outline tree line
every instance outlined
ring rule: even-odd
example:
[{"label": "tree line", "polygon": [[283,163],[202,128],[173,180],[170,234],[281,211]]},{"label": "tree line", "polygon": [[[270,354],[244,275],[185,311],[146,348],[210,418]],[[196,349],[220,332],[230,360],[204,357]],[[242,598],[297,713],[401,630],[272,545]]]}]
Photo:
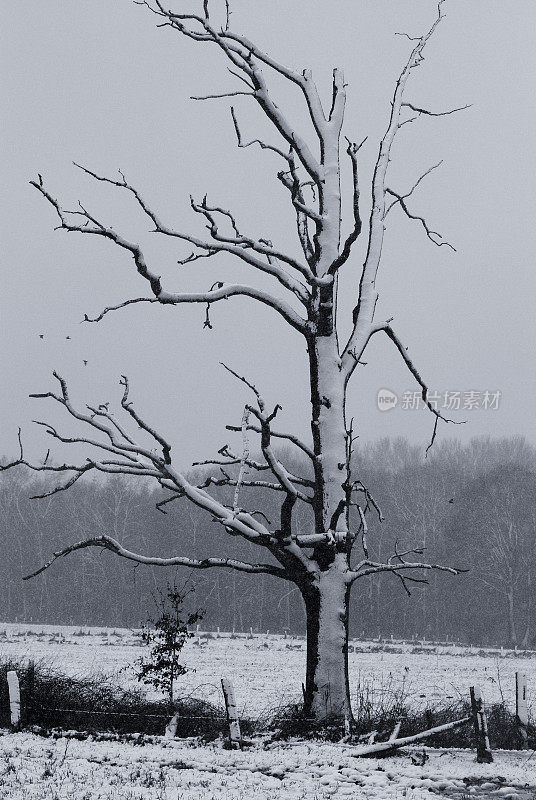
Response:
[{"label": "tree line", "polygon": [[[436,444],[426,459],[421,448],[403,439],[384,439],[356,449],[354,468],[379,508],[374,519],[371,514],[366,537],[371,559],[379,561],[410,549],[422,550],[430,561],[450,564],[467,571],[455,577],[440,573],[418,574],[405,585],[393,575],[374,574],[361,580],[353,591],[350,636],[413,638],[534,647],[536,640],[532,619],[536,574],[536,449],[520,436],[503,439],[477,438],[464,445],[455,439]],[[174,555],[186,552],[199,559],[218,553],[227,558],[254,559],[254,545],[236,537],[229,537],[201,509],[179,500],[158,512],[159,492],[123,477],[79,482],[69,491],[33,501],[30,496],[42,493],[45,484],[21,470],[5,473],[0,486],[2,553],[0,564],[0,599],[3,621],[135,627],[145,623],[153,605],[152,596],[170,580],[195,587],[190,596],[193,607],[205,609],[205,627],[224,630],[305,633],[305,612],[293,586],[267,575],[252,577],[224,569],[204,572],[130,563],[104,550],[86,549],[57,562],[53,568],[26,582],[21,579],[50,558],[54,550],[88,537],[106,534],[121,540],[126,548],[149,555]],[[255,489],[242,488],[250,506],[267,517],[279,513],[276,501]],[[218,490],[223,502],[233,503],[227,487]]]}]

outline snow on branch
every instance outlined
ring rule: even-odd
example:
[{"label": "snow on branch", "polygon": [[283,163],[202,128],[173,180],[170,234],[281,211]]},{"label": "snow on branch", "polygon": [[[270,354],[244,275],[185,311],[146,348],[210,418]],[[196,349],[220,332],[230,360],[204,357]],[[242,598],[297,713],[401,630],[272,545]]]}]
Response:
[{"label": "snow on branch", "polygon": [[[401,125],[401,112],[405,106],[404,93],[410,75],[424,60],[423,51],[444,16],[442,8],[444,0],[440,0],[437,6],[437,16],[427,33],[420,37],[408,37],[415,44],[397,80],[391,104],[391,111],[387,128],[381,141],[375,166],[372,184],[372,210],[370,215],[367,252],[360,278],[358,298],[353,314],[353,329],[343,352],[342,359],[347,381],[350,378],[372,334],[376,329],[373,324],[378,297],[376,281],[382,253],[385,231],[386,199],[389,192],[411,218],[417,218],[408,211],[404,196],[396,194],[386,186],[386,178],[394,142]],[[438,234],[430,230],[424,219],[419,218],[429,236],[436,245],[449,243],[437,241]],[[413,191],[425,175],[422,175],[409,194]]]},{"label": "snow on branch", "polygon": [[[138,273],[149,282],[154,298],[140,298],[130,299],[116,305],[106,307],[97,317],[91,318],[86,315],[85,321],[99,321],[108,313],[135,303],[146,302],[157,302],[162,304],[199,303],[210,303],[232,296],[241,295],[250,297],[274,309],[293,327],[303,333],[307,330],[305,320],[284,300],[254,287],[240,284],[222,284],[217,290],[195,293],[176,293],[164,291],[160,277],[150,269],[139,244],[128,241],[113,229],[104,225],[80,205],[80,210],[70,211],[63,209],[57,200],[45,189],[41,177],[39,180],[30,182],[54,208],[60,220],[59,228],[67,231],[100,236],[112,241],[132,254]],[[121,180],[113,180],[98,175],[83,167],[79,168],[96,179],[124,188],[131,192],[144,212],[154,223],[156,232],[187,241],[212,255],[214,250],[229,252],[259,270],[271,274],[303,303],[307,302],[307,290],[301,283],[286,273],[276,262],[280,259],[307,273],[309,269],[263,243],[243,238],[237,241],[227,240],[206,242],[193,236],[173,230],[163,224],[134,187],[128,184],[121,172]],[[84,221],[78,225],[69,220],[74,216],[81,216]],[[265,256],[268,260],[264,261],[259,255]],[[208,208],[204,210],[207,214],[211,213]]]},{"label": "snow on branch", "polygon": [[259,563],[253,564],[230,558],[214,558],[196,559],[185,557],[171,557],[167,558],[147,556],[135,553],[126,549],[115,539],[106,535],[102,535],[80,541],[55,552],[51,558],[37,570],[23,577],[23,580],[28,580],[40,574],[49,568],[55,561],[68,555],[73,552],[90,547],[96,547],[109,550],[117,555],[140,564],[159,566],[184,566],[195,569],[204,569],[218,567],[228,568],[243,572],[256,574],[261,573],[289,579],[285,569],[274,565]]},{"label": "snow on branch", "polygon": [[[284,439],[291,442],[303,452],[313,461],[317,458],[316,457],[313,451],[295,435],[271,430],[271,437],[276,438]],[[248,430],[253,431],[260,434],[262,431],[260,426],[253,424],[248,424]],[[239,426],[227,425],[226,429],[234,432],[238,432],[241,430]]]},{"label": "snow on branch", "polygon": [[[249,455],[243,462],[243,457],[235,455],[230,449],[228,445],[224,445],[218,452],[222,455],[225,460],[209,459],[198,462],[193,462],[192,467],[210,466],[211,467],[216,466],[227,467],[240,465],[242,461],[246,466],[255,471],[264,471],[271,470],[270,465],[250,458]],[[314,482],[309,479],[303,478],[294,474],[287,470],[293,482],[298,485],[306,487],[314,488]],[[248,424],[246,430],[260,433],[260,427]],[[235,426],[227,425],[227,429],[238,432],[242,432],[242,426]],[[259,483],[253,481],[249,485],[259,485]],[[276,435],[272,431],[272,436]],[[278,483],[277,488],[281,488]],[[243,485],[248,485],[244,482]]]},{"label": "snow on branch", "polygon": [[61,393],[48,392],[30,395],[36,398],[51,398],[65,408],[71,417],[104,436],[104,440],[87,436],[66,437],[58,433],[54,427],[47,423],[36,423],[45,427],[46,433],[64,444],[87,444],[104,454],[111,453],[118,458],[88,458],[81,464],[33,464],[25,459],[21,448],[19,458],[1,467],[2,472],[19,465],[24,465],[35,471],[73,473],[67,485],[58,486],[49,494],[66,489],[87,472],[93,469],[101,472],[115,474],[140,475],[155,478],[161,487],[183,496],[211,514],[215,520],[238,535],[260,544],[276,541],[268,529],[246,511],[235,514],[201,488],[194,485],[171,464],[171,447],[165,438],[144,421],[129,400],[128,380],[123,376],[120,383],[123,388],[122,408],[135,421],[137,426],[154,441],[157,447],[152,449],[137,442],[134,437],[126,434],[118,424],[113,424],[108,410],[89,414],[79,411],[71,402],[66,382],[58,373],[53,374],[60,385]]},{"label": "snow on branch", "polygon": [[[256,417],[260,424],[261,442],[261,449],[264,457],[272,472],[283,489],[291,497],[311,504],[313,499],[297,488],[293,481],[293,477],[286,469],[273,451],[271,443],[271,424],[281,407],[277,404],[271,413],[267,413],[265,401],[255,385],[223,363],[222,365],[228,372],[248,387],[254,394],[257,400],[258,409],[249,405],[245,406],[248,420],[251,413]],[[245,430],[249,429],[247,420],[245,421]],[[238,429],[244,432],[244,426]]]},{"label": "snow on branch", "polygon": [[338,258],[334,261],[329,270],[329,274],[335,274],[340,267],[347,261],[351,253],[353,245],[359,236],[362,230],[362,219],[360,213],[360,193],[358,163],[358,153],[361,147],[365,144],[367,137],[358,145],[347,138],[348,145],[347,152],[351,160],[353,183],[353,205],[354,225],[352,230],[346,239],[342,250]]},{"label": "snow on branch", "polygon": [[417,571],[421,570],[428,571],[432,570],[446,572],[453,575],[457,575],[467,571],[439,564],[429,563],[422,561],[409,562],[403,560],[399,563],[386,563],[376,562],[366,558],[353,567],[348,576],[349,583],[351,583],[360,578],[373,574],[384,572],[389,572],[397,576],[402,582],[407,593],[410,593],[406,584],[407,581],[421,583],[427,581],[403,574],[407,571]]},{"label": "snow on branch", "polygon": [[[281,567],[266,565],[250,565],[230,559],[205,559],[201,561],[183,558],[163,559],[151,558],[131,553],[109,537],[90,538],[60,551],[43,567],[31,575],[37,574],[59,558],[77,549],[89,546],[101,546],[140,563],[189,566],[200,569],[212,566],[224,566],[250,572],[268,572],[291,580],[298,570],[309,571],[314,568],[313,563],[301,548],[310,546],[306,535],[302,544],[299,537],[282,536],[280,531],[272,531],[257,517],[267,517],[258,511],[246,511],[238,507],[236,500],[230,507],[211,496],[206,490],[212,485],[260,487],[284,492],[286,496],[282,513],[288,514],[288,507],[298,499],[311,502],[310,498],[293,484],[301,482],[287,471],[271,451],[269,441],[264,445],[263,453],[270,468],[277,478],[277,483],[244,479],[244,474],[236,480],[222,469],[222,479],[208,478],[198,486],[174,467],[171,458],[171,446],[165,438],[142,418],[129,399],[129,383],[124,375],[119,382],[123,389],[121,408],[136,424],[139,429],[156,444],[156,448],[142,445],[114,419],[107,403],[95,407],[86,405],[88,412],[78,410],[71,400],[66,382],[58,373],[53,373],[60,386],[59,394],[51,391],[30,395],[35,398],[52,399],[64,407],[71,417],[101,436],[101,438],[84,435],[73,437],[62,436],[50,423],[36,421],[50,436],[65,444],[88,444],[100,453],[100,457],[87,458],[81,463],[64,463],[59,465],[48,463],[48,453],[43,463],[33,463],[25,458],[20,430],[18,437],[20,455],[12,462],[0,466],[0,472],[22,465],[36,472],[66,473],[69,477],[67,481],[35,497],[46,497],[69,488],[82,476],[92,470],[109,474],[145,476],[155,479],[161,488],[172,493],[158,504],[159,510],[166,504],[183,496],[211,515],[212,519],[222,525],[228,533],[241,536],[251,542],[266,548],[280,562]],[[265,439],[269,434],[269,424],[276,412],[265,413],[264,400],[258,395],[259,410],[252,411],[262,418]],[[240,460],[244,466],[250,461],[247,450]]]}]

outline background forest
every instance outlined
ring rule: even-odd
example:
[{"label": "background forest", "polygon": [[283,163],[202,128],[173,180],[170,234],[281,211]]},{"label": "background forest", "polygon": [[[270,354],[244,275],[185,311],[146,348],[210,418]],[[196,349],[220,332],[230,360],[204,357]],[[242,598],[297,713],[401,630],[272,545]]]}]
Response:
[{"label": "background forest", "polygon": [[[467,643],[536,646],[533,611],[536,576],[536,449],[519,436],[506,439],[475,438],[465,446],[452,439],[436,445],[425,460],[422,449],[402,439],[384,440],[356,449],[356,472],[380,506],[385,521],[371,518],[367,541],[372,559],[381,560],[394,552],[395,541],[400,552],[414,546],[424,547],[427,559],[469,570],[458,578],[434,572],[427,583],[412,583],[410,597],[394,575],[373,575],[356,581],[352,595],[351,636],[449,639]],[[191,603],[206,610],[204,627],[211,629],[304,633],[305,614],[298,590],[267,575],[254,577],[225,570],[196,571],[135,565],[104,551],[84,550],[56,563],[52,569],[27,582],[21,578],[47,561],[53,551],[84,537],[106,533],[121,540],[126,548],[150,555],[231,556],[256,560],[255,546],[224,534],[205,512],[180,499],[165,506],[166,515],[154,508],[164,495],[125,479],[78,482],[72,489],[41,500],[28,499],[44,489],[44,484],[20,470],[4,474],[0,487],[1,518],[0,600],[3,621],[136,627],[145,622],[152,608],[152,593],[172,578],[195,585]],[[248,504],[277,518],[277,496],[271,509],[268,499],[249,490]]]}]

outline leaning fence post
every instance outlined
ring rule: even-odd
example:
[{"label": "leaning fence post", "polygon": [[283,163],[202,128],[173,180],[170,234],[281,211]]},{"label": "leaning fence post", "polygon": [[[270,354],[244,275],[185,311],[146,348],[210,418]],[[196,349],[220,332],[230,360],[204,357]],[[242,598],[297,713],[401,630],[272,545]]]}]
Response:
[{"label": "leaning fence post", "polygon": [[231,749],[241,749],[241,735],[239,721],[236,707],[233,684],[229,678],[222,678],[221,681],[225,702],[227,717],[229,725],[230,739]]},{"label": "leaning fence post", "polygon": [[473,721],[477,744],[477,763],[493,763],[493,758],[489,741],[487,721],[483,699],[480,686],[470,687],[470,692]]},{"label": "leaning fence post", "polygon": [[179,714],[177,711],[171,718],[168,722],[165,729],[165,735],[164,733],[165,738],[172,739],[176,737],[179,719]]},{"label": "leaning fence post", "polygon": [[14,671],[7,671],[7,678],[9,694],[11,727],[16,730],[20,725],[21,715],[20,692],[19,681],[17,673]]},{"label": "leaning fence post", "polygon": [[528,708],[527,701],[527,680],[526,673],[516,672],[516,716],[518,747],[520,749],[526,749],[527,745]]}]

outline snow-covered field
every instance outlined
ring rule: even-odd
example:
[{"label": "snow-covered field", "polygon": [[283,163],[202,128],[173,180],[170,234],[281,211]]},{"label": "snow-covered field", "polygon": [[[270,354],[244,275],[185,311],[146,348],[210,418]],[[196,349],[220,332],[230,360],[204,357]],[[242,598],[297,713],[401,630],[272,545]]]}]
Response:
[{"label": "snow-covered field", "polygon": [[527,753],[498,753],[492,765],[477,765],[471,752],[428,751],[429,758],[423,766],[413,765],[410,752],[384,759],[358,759],[352,756],[352,747],[343,745],[295,743],[237,752],[215,747],[192,747],[176,741],[136,746],[131,744],[42,738],[24,732],[0,736],[0,798],[7,800],[255,800],[314,800],[349,797],[362,800],[424,800],[436,794],[451,798],[504,798],[512,800],[533,800],[536,781],[536,759]]},{"label": "snow-covered field", "polygon": [[[515,671],[527,673],[530,705],[536,681],[536,655],[526,657],[505,651],[488,651],[487,655],[452,646],[431,648],[425,652],[411,652],[416,648],[410,645],[393,645],[404,652],[376,652],[379,643],[355,642],[351,646],[362,651],[349,653],[351,696],[356,697],[358,686],[373,694],[376,701],[393,693],[405,696],[413,708],[448,704],[460,698],[468,699],[468,686],[480,684],[487,702],[497,702],[504,698],[513,711],[515,707]],[[190,640],[184,649],[183,664],[195,669],[181,678],[181,693],[219,703],[221,698],[220,679],[223,674],[233,679],[238,708],[244,714],[250,716],[300,700],[305,666],[305,645],[304,640],[262,635],[251,638],[230,638],[228,634],[209,639],[202,633],[199,639]],[[137,685],[135,661],[145,652],[134,632],[125,629],[73,628],[56,626],[0,624],[0,657],[42,660],[71,675],[83,675],[99,673],[116,674],[125,685]]]},{"label": "snow-covered field", "polygon": [[[383,800],[423,800],[435,794],[451,798],[507,798],[525,800],[536,799],[536,759],[531,752],[496,753],[493,765],[478,765],[472,751],[434,750],[426,747],[427,760],[420,766],[412,762],[423,750],[406,751],[389,758],[356,759],[351,745],[296,742],[258,745],[239,753],[223,749],[221,742],[205,746],[188,741],[155,740],[142,746],[127,742],[43,738],[25,731],[14,734],[0,731],[0,799],[21,800],[229,800],[280,798],[284,800],[319,800],[326,797]],[[405,694],[411,706],[442,704],[467,695],[468,685],[480,684],[489,702],[504,698],[514,707],[514,676],[517,669],[528,673],[529,689],[536,684],[536,658],[502,652],[480,654],[454,647],[431,647],[424,653],[411,645],[391,644],[402,652],[378,652],[378,643],[353,642],[350,657],[351,688],[354,698],[359,684],[379,699],[390,692]],[[203,634],[188,643],[184,651],[184,664],[196,669],[182,678],[182,695],[192,695],[217,703],[221,702],[220,677],[225,674],[234,680],[238,704],[244,715],[252,716],[299,699],[305,654],[303,640],[262,635],[251,638],[211,637]],[[82,629],[54,626],[4,624],[0,626],[0,658],[41,660],[70,675],[115,674],[125,684],[136,684],[135,662],[144,652],[136,633],[128,630]]]}]

